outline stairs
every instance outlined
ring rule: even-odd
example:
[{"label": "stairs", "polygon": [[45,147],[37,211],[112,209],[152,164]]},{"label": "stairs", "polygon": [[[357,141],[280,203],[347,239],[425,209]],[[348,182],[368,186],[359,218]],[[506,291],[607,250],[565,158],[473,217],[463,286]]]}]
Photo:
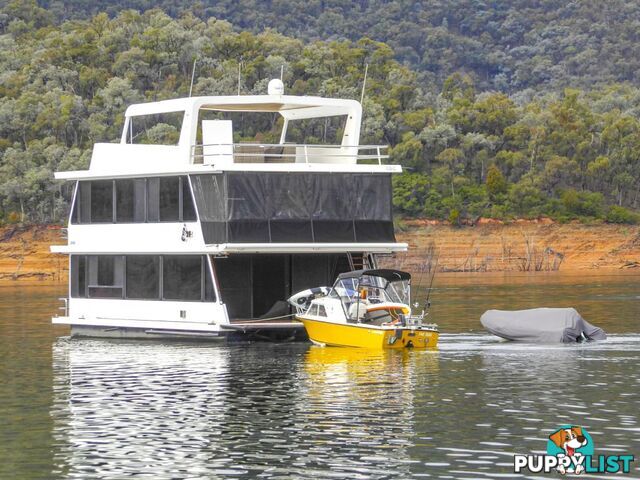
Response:
[{"label": "stairs", "polygon": [[352,271],[357,270],[369,269],[373,269],[377,268],[377,262],[374,254],[367,253],[363,252],[364,253],[347,253],[348,262],[350,267]]}]

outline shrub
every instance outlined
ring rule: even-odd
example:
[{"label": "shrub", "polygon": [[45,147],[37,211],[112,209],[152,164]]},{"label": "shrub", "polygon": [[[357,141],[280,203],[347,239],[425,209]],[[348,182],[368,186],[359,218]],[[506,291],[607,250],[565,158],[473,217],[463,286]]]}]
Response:
[{"label": "shrub", "polygon": [[607,222],[611,223],[620,224],[635,224],[640,223],[640,215],[625,208],[620,206],[615,205],[610,207],[605,218]]}]

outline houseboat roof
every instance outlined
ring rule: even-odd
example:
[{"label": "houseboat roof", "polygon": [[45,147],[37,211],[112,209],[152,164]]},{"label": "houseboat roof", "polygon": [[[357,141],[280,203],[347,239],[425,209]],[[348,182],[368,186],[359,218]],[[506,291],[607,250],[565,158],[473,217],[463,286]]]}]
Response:
[{"label": "houseboat roof", "polygon": [[354,115],[358,117],[353,119],[359,124],[362,110],[359,102],[348,99],[338,99],[309,96],[269,95],[238,95],[234,96],[208,96],[190,97],[129,105],[124,116],[128,117],[176,112],[193,112],[199,110],[208,110],[232,112],[267,112],[278,113],[286,119],[300,119],[329,116],[344,115]]}]

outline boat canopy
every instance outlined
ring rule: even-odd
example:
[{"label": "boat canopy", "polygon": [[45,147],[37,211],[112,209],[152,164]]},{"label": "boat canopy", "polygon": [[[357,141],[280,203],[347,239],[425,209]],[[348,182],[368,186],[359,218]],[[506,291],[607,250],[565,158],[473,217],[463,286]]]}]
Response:
[{"label": "boat canopy", "polygon": [[338,276],[338,280],[341,280],[351,278],[360,278],[364,276],[371,276],[383,278],[389,282],[402,281],[406,281],[411,279],[411,275],[407,272],[391,269],[367,269],[363,270],[357,270],[343,273]]}]

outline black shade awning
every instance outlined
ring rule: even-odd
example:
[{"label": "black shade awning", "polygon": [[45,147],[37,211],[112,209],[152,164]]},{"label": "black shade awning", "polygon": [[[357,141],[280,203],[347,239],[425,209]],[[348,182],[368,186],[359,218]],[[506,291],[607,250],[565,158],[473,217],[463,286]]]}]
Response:
[{"label": "black shade awning", "polygon": [[191,176],[191,184],[206,244],[243,243],[395,243],[392,210],[392,196],[391,173],[371,173],[227,172],[215,174],[200,174]]},{"label": "black shade awning", "polygon": [[366,270],[357,270],[343,273],[338,276],[338,280],[349,278],[359,278],[365,276],[374,276],[383,278],[389,282],[408,280],[411,280],[411,275],[407,272],[391,269],[370,269]]}]

